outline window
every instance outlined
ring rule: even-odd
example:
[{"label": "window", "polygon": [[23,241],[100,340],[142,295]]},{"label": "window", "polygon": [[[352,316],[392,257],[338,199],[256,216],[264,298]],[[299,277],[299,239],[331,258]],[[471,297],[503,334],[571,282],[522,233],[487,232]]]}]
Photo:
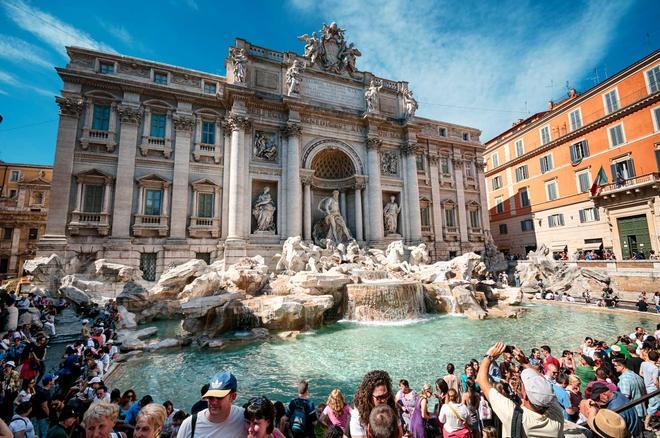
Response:
[{"label": "window", "polygon": [[589,192],[591,185],[590,175],[589,171],[584,171],[577,174],[578,189],[579,193]]},{"label": "window", "polygon": [[109,105],[94,105],[93,115],[92,130],[105,131],[109,130],[110,109],[111,109]]},{"label": "window", "polygon": [[104,61],[100,61],[99,68],[99,72],[103,74],[110,74],[114,73],[114,63],[112,62]]},{"label": "window", "polygon": [[546,183],[546,187],[547,197],[549,201],[550,201],[554,200],[558,198],[558,194],[557,183],[556,181],[551,181]]},{"label": "window", "polygon": [[541,144],[544,145],[550,142],[551,140],[550,134],[550,130],[549,126],[546,126],[540,129]]},{"label": "window", "polygon": [[469,213],[470,224],[471,228],[480,228],[480,225],[479,210],[470,210]]},{"label": "window", "polygon": [[455,214],[455,210],[453,206],[447,206],[449,207],[445,207],[444,211],[445,215],[445,226],[448,227],[455,227],[456,225]]},{"label": "window", "polygon": [[17,195],[17,190],[15,189],[10,189],[9,196],[11,198],[15,198]]},{"label": "window", "polygon": [[155,281],[156,275],[156,269],[157,253],[141,253],[140,258],[140,269],[143,273],[143,279],[149,281]]},{"label": "window", "polygon": [[570,157],[572,164],[576,165],[580,163],[584,158],[589,156],[589,150],[587,140],[583,140],[574,144],[569,147]]},{"label": "window", "polygon": [[425,168],[424,165],[424,159],[423,155],[419,155],[419,154],[415,156],[416,160],[416,168],[418,172],[423,172]]},{"label": "window", "polygon": [[569,114],[570,123],[571,127],[571,131],[574,131],[582,127],[581,113],[579,108]]},{"label": "window", "polygon": [[12,170],[11,173],[10,177],[10,181],[15,182],[19,181],[20,177],[20,171],[16,170]]},{"label": "window", "polygon": [[564,224],[564,218],[563,214],[556,214],[548,216],[548,225],[551,229],[552,228],[565,225]]},{"label": "window", "polygon": [[606,113],[609,114],[618,110],[619,108],[619,103],[617,91],[618,90],[614,89],[604,95],[604,101]]},{"label": "window", "polygon": [[439,136],[446,137],[447,137],[447,128],[443,127],[440,127],[439,126],[438,131]]},{"label": "window", "polygon": [[523,188],[519,190],[520,202],[521,207],[529,207],[530,205],[529,195],[527,189],[528,188]]},{"label": "window", "polygon": [[608,130],[610,142],[610,147],[615,147],[625,143],[625,139],[624,134],[623,127],[622,123],[609,128]]},{"label": "window", "polygon": [[210,193],[198,193],[198,203],[197,216],[201,218],[212,218],[213,214],[214,194]]},{"label": "window", "polygon": [[84,192],[83,208],[83,212],[94,213],[98,213],[102,212],[103,198],[103,192],[104,188],[103,185],[85,184],[83,188]]},{"label": "window", "polygon": [[528,178],[528,167],[527,165],[523,165],[515,169],[516,177],[516,181],[518,182],[524,180]]},{"label": "window", "polygon": [[660,65],[659,65],[646,72],[647,81],[648,81],[649,94],[655,93],[660,90]]},{"label": "window", "polygon": [[589,222],[599,221],[599,214],[598,209],[594,207],[589,207],[591,208],[587,208],[579,210],[580,223],[584,223]]},{"label": "window", "polygon": [[157,216],[161,216],[161,208],[162,190],[146,190],[146,196],[144,210],[144,215]]},{"label": "window", "polygon": [[168,81],[168,74],[164,72],[154,72],[153,81],[155,83],[160,84],[167,85]]},{"label": "window", "polygon": [[475,175],[474,166],[474,162],[471,160],[467,160],[464,165],[465,169],[465,173],[467,177],[474,177]]},{"label": "window", "polygon": [[502,187],[502,177],[500,176],[496,176],[492,179],[492,183],[493,189],[494,190],[498,189]]},{"label": "window", "polygon": [[540,158],[540,163],[541,173],[545,173],[553,169],[553,164],[552,155],[549,154],[544,156]]},{"label": "window", "polygon": [[508,229],[507,224],[499,224],[499,234],[508,234]]},{"label": "window", "polygon": [[195,258],[198,260],[203,260],[207,265],[211,263],[210,261],[211,259],[211,253],[207,253],[197,253],[195,254]]},{"label": "window", "polygon": [[3,229],[3,240],[12,240],[13,232],[13,228],[10,228],[8,227]]},{"label": "window", "polygon": [[616,182],[617,180],[620,181],[629,179],[634,177],[635,175],[633,160],[629,158],[627,159],[618,161],[611,164],[612,181]]},{"label": "window", "polygon": [[43,205],[43,193],[41,192],[35,192],[33,193],[32,204],[35,205]]},{"label": "window", "polygon": [[523,155],[524,153],[524,146],[522,138],[521,140],[517,140],[515,143],[516,156],[518,157]]},{"label": "window", "polygon": [[165,138],[166,122],[166,114],[158,114],[156,113],[151,115],[151,121],[150,136],[158,138]]},{"label": "window", "polygon": [[499,159],[498,154],[493,154],[492,157],[493,168],[495,168],[499,166]]},{"label": "window", "polygon": [[441,157],[440,161],[441,167],[441,172],[444,174],[448,174],[450,173],[449,166],[449,159],[446,157]]},{"label": "window", "polygon": [[430,231],[430,225],[431,227],[430,218],[430,211],[429,202],[427,201],[423,203],[420,203],[420,214],[422,230],[425,231]]},{"label": "window", "polygon": [[465,141],[469,141],[470,139],[469,133],[464,132],[462,135],[463,140]]},{"label": "window", "polygon": [[504,211],[504,202],[502,197],[499,197],[495,199],[496,205],[496,212],[499,213],[503,213]]},{"label": "window", "polygon": [[212,94],[215,95],[217,90],[217,85],[214,83],[212,83],[204,82],[204,93],[208,94]]},{"label": "window", "polygon": [[521,221],[521,229],[523,232],[528,231],[533,231],[534,229],[533,219],[526,219]]},{"label": "window", "polygon": [[655,131],[660,131],[660,107],[657,107],[652,110],[653,118],[655,129]]},{"label": "window", "polygon": [[38,228],[31,228],[29,229],[28,238],[30,240],[37,240],[38,238]]},{"label": "window", "polygon": [[215,143],[215,132],[216,126],[214,122],[202,121],[202,130],[201,141],[203,144],[207,144],[214,145]]}]

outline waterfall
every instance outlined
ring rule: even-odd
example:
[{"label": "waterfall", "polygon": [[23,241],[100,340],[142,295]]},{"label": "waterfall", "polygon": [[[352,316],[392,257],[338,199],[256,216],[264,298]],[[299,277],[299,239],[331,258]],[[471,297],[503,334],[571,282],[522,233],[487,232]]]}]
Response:
[{"label": "waterfall", "polygon": [[346,315],[346,319],[358,321],[391,321],[415,319],[426,313],[423,287],[419,282],[407,281],[376,280],[363,283],[347,285],[348,294],[348,303]]}]

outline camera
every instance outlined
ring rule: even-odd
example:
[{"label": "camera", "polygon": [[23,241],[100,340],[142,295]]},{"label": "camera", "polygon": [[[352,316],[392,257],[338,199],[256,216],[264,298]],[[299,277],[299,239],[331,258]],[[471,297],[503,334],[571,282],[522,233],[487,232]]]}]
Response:
[{"label": "camera", "polygon": [[511,345],[506,345],[504,351],[505,352],[511,354],[515,353],[514,352],[515,346]]}]

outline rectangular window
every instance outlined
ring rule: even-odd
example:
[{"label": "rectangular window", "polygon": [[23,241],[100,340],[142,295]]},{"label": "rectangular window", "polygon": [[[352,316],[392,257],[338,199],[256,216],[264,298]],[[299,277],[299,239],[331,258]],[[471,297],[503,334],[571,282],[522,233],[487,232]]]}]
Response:
[{"label": "rectangular window", "polygon": [[470,137],[469,138],[469,133],[464,133],[463,132],[462,137],[464,141],[469,141]]},{"label": "rectangular window", "polygon": [[114,73],[114,62],[100,61],[99,66],[99,72],[103,74],[110,74]]},{"label": "rectangular window", "polygon": [[550,142],[551,140],[550,132],[550,128],[546,126],[540,129],[541,144],[544,145]]},{"label": "rectangular window", "polygon": [[425,168],[424,165],[424,160],[423,155],[419,155],[419,154],[415,156],[416,160],[416,168],[418,172],[423,172]]},{"label": "rectangular window", "polygon": [[515,143],[516,155],[518,157],[523,155],[524,153],[524,146],[522,138],[521,140],[517,140]]},{"label": "rectangular window", "polygon": [[499,234],[508,234],[508,229],[507,224],[499,224]]},{"label": "rectangular window", "polygon": [[11,198],[15,198],[17,195],[17,190],[15,189],[10,189],[9,196]]},{"label": "rectangular window", "polygon": [[660,130],[660,107],[657,107],[652,110],[654,120],[655,124],[655,130],[658,131]]},{"label": "rectangular window", "polygon": [[527,165],[523,165],[515,169],[516,177],[516,181],[519,182],[528,178],[528,167]]},{"label": "rectangular window", "polygon": [[108,131],[109,127],[110,113],[110,109],[111,109],[109,105],[94,105],[93,116],[92,129],[100,131]]},{"label": "rectangular window", "polygon": [[140,253],[140,269],[143,273],[143,279],[149,281],[155,281],[156,277],[156,269],[157,253]]},{"label": "rectangular window", "polygon": [[587,208],[579,210],[579,215],[581,224],[582,223],[599,221],[599,213],[597,208],[593,207],[589,208]]},{"label": "rectangular window", "polygon": [[215,134],[216,126],[214,122],[202,121],[202,136],[201,143],[206,144],[215,145]]},{"label": "rectangular window", "polygon": [[590,190],[591,184],[590,175],[589,171],[585,171],[577,174],[578,185],[578,189],[580,193],[588,192]]},{"label": "rectangular window", "polygon": [[649,94],[655,93],[660,90],[660,65],[659,65],[646,72],[646,74],[649,86]]},{"label": "rectangular window", "polygon": [[494,190],[498,189],[502,187],[502,177],[500,176],[496,176],[492,179],[492,183],[493,189]]},{"label": "rectangular window", "polygon": [[430,220],[430,209],[428,203],[425,203],[427,204],[421,206],[420,209],[421,226],[424,228],[429,229],[431,225]]},{"label": "rectangular window", "polygon": [[552,155],[547,155],[540,158],[540,163],[541,173],[545,173],[553,169],[553,164]]},{"label": "rectangular window", "polygon": [[583,140],[574,144],[569,147],[570,157],[572,164],[576,165],[580,163],[583,159],[589,156],[589,150],[587,140]]},{"label": "rectangular window", "polygon": [[440,128],[439,126],[438,131],[439,136],[443,137],[447,137],[447,128],[441,127]]},{"label": "rectangular window", "polygon": [[612,181],[616,183],[618,181],[624,181],[635,177],[635,173],[633,161],[632,159],[625,160],[619,161],[611,164]]},{"label": "rectangular window", "polygon": [[215,95],[217,90],[217,85],[214,83],[212,83],[204,82],[204,93],[208,94],[212,94]]},{"label": "rectangular window", "polygon": [[160,84],[167,85],[168,81],[168,74],[164,72],[154,72],[153,81],[155,83]]},{"label": "rectangular window", "polygon": [[496,201],[496,212],[499,213],[503,213],[504,211],[504,202],[502,197],[498,197],[495,201]]},{"label": "rectangular window", "polygon": [[448,208],[444,210],[445,214],[445,226],[448,227],[456,227],[455,222],[456,224],[455,217],[455,209],[453,208]]},{"label": "rectangular window", "polygon": [[616,89],[609,92],[604,95],[605,109],[607,114],[613,113],[619,109],[619,101],[617,91]]},{"label": "rectangular window", "polygon": [[156,216],[161,216],[161,208],[162,190],[146,190],[144,213],[145,215]]},{"label": "rectangular window", "polygon": [[103,185],[85,184],[83,188],[84,192],[83,212],[94,213],[99,213],[102,211],[103,199],[103,192],[104,188]]},{"label": "rectangular window", "polygon": [[15,182],[19,181],[20,177],[20,171],[16,170],[12,170],[11,173],[10,177],[10,181]]},{"label": "rectangular window", "polygon": [[556,181],[552,181],[547,183],[546,184],[546,188],[548,200],[551,201],[557,199],[558,197],[557,183]]},{"label": "rectangular window", "polygon": [[474,162],[470,160],[470,161],[465,162],[465,173],[467,177],[473,177],[475,176],[474,167]]},{"label": "rectangular window", "polygon": [[198,207],[197,216],[203,218],[212,218],[213,214],[214,194],[210,193],[198,193]]},{"label": "rectangular window", "polygon": [[571,131],[574,131],[582,127],[581,113],[579,109],[578,109],[570,113],[569,114],[570,123],[571,127]]},{"label": "rectangular window", "polygon": [[470,222],[470,226],[473,228],[480,228],[479,211],[477,210],[470,210],[469,213]]},{"label": "rectangular window", "polygon": [[38,229],[36,228],[30,228],[29,230],[28,239],[31,240],[37,240],[38,238]]},{"label": "rectangular window", "polygon": [[198,260],[203,260],[207,265],[211,263],[211,253],[207,253],[197,253],[195,254],[195,258]]},{"label": "rectangular window", "polygon": [[492,160],[493,168],[495,168],[499,166],[499,159],[498,154],[493,154],[492,156]]},{"label": "rectangular window", "polygon": [[529,207],[530,205],[529,195],[527,189],[523,188],[519,190],[520,201],[521,207]]},{"label": "rectangular window", "polygon": [[532,231],[534,230],[534,226],[533,221],[532,219],[526,219],[521,221],[521,230],[524,231]]},{"label": "rectangular window", "polygon": [[552,228],[565,225],[564,224],[564,218],[563,214],[556,214],[548,216],[548,225],[551,229]]},{"label": "rectangular window", "polygon": [[441,168],[441,172],[444,174],[448,174],[450,173],[449,166],[449,159],[445,157],[442,157],[440,160]]},{"label": "rectangular window", "polygon": [[610,146],[613,147],[619,146],[625,142],[624,134],[623,129],[623,125],[619,124],[608,129],[610,141]]},{"label": "rectangular window", "polygon": [[151,123],[150,136],[158,138],[165,138],[166,124],[166,114],[161,114],[156,113],[151,115]]},{"label": "rectangular window", "polygon": [[13,232],[13,228],[10,228],[8,227],[3,229],[3,240],[12,240]]}]

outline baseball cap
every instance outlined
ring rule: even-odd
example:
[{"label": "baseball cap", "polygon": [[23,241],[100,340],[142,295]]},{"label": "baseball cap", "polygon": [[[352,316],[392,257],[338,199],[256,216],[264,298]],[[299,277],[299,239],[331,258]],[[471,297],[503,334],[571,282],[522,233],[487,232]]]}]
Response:
[{"label": "baseball cap", "polygon": [[58,376],[51,374],[45,374],[42,379],[43,384],[47,384],[53,381],[57,380]]},{"label": "baseball cap", "polygon": [[59,421],[62,421],[69,418],[78,418],[78,414],[74,408],[70,406],[65,406],[59,416]]},{"label": "baseball cap", "polygon": [[551,385],[545,378],[533,369],[527,368],[521,372],[521,379],[529,402],[535,406],[542,408],[550,406],[556,398]]},{"label": "baseball cap", "polygon": [[231,392],[237,390],[237,381],[234,375],[228,372],[222,372],[214,375],[209,382],[209,390],[204,394],[202,398],[213,397],[221,398],[227,396]]},{"label": "baseball cap", "polygon": [[591,389],[590,399],[593,400],[598,400],[600,397],[600,395],[610,390],[605,383],[597,382],[595,383],[594,383]]},{"label": "baseball cap", "polygon": [[101,378],[99,377],[93,377],[89,382],[89,384],[100,383],[102,382]]}]

